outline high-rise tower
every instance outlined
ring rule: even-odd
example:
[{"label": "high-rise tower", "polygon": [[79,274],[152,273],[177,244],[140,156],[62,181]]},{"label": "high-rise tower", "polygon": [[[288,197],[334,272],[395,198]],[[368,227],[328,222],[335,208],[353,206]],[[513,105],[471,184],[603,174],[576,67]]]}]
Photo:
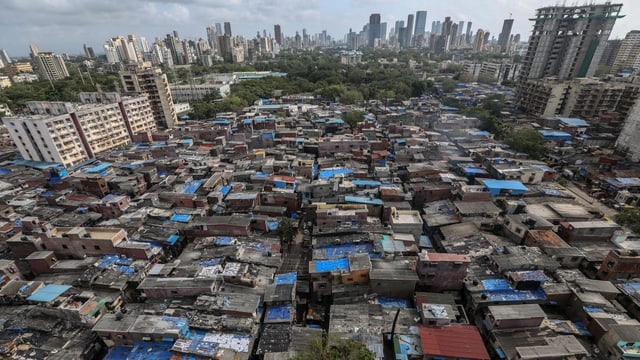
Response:
[{"label": "high-rise tower", "polygon": [[498,44],[500,47],[501,52],[505,52],[507,50],[514,20],[512,19],[505,19],[503,23],[502,30],[498,38]]},{"label": "high-rise tower", "polygon": [[381,27],[380,29],[381,18],[380,14],[376,13],[370,15],[369,23],[368,46],[373,48],[375,45],[375,39],[381,39],[380,33]]},{"label": "high-rise tower", "polygon": [[623,4],[613,4],[608,2],[604,4],[592,4],[581,6],[558,6],[539,8],[533,20],[534,24],[529,43],[528,50],[524,58],[520,73],[521,79],[535,79],[552,76],[562,80],[578,77],[592,77],[598,65],[607,41],[616,20],[621,17],[620,12]]},{"label": "high-rise tower", "polygon": [[278,45],[282,46],[282,36],[281,27],[279,24],[275,24],[277,25],[274,25],[274,33],[275,39],[278,44]]},{"label": "high-rise tower", "polygon": [[415,17],[415,26],[414,35],[424,35],[425,33],[427,15],[427,11],[417,11]]}]

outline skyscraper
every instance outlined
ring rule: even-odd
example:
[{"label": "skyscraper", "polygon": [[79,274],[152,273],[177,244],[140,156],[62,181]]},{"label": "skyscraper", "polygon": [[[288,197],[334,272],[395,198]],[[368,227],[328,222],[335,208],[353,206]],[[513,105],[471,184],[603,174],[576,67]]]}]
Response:
[{"label": "skyscraper", "polygon": [[7,52],[4,48],[2,49],[0,49],[0,61],[1,61],[6,65],[10,64],[12,61]]},{"label": "skyscraper", "polygon": [[41,76],[51,81],[59,80],[70,76],[65,63],[63,57],[52,52],[41,52],[36,45],[32,44],[30,45],[31,53],[31,57],[36,68]]},{"label": "skyscraper", "polygon": [[464,28],[464,21],[459,21],[458,24],[458,32],[456,34],[457,36],[461,36],[463,34]]},{"label": "skyscraper", "polygon": [[224,22],[224,35],[232,36],[231,26],[230,22]]},{"label": "skyscraper", "polygon": [[404,28],[404,21],[402,20],[397,20],[395,23],[395,33],[397,36],[400,32],[400,29],[403,28]]},{"label": "skyscraper", "polygon": [[425,33],[426,24],[427,16],[427,11],[417,11],[415,17],[415,26],[414,35],[424,35]]},{"label": "skyscraper", "polygon": [[601,58],[608,38],[616,20],[621,17],[620,12],[622,4],[603,3],[605,4],[590,4],[582,6],[556,6],[540,8],[536,12],[533,29],[529,41],[528,50],[524,58],[520,72],[521,80],[532,79],[554,76],[561,80],[569,79],[577,77],[589,77],[593,76]]},{"label": "skyscraper", "polygon": [[435,47],[436,52],[441,53],[445,53],[449,52],[451,39],[453,37],[452,30],[452,26],[453,24],[450,17],[445,17],[445,20],[440,24],[439,28],[441,29],[439,33],[442,35],[438,37],[437,42]]},{"label": "skyscraper", "polygon": [[476,52],[481,52],[483,51],[484,43],[485,31],[484,33],[483,29],[478,29],[476,32],[475,37],[473,43],[473,51]]},{"label": "skyscraper", "polygon": [[640,31],[638,30],[628,32],[622,41],[612,66],[612,72],[615,73],[622,70],[636,70],[640,69]]},{"label": "skyscraper", "polygon": [[[88,46],[85,44],[83,44],[83,49],[85,57],[89,58],[93,58],[92,57],[89,53]],[[0,61],[2,61],[2,58],[0,54]]]},{"label": "skyscraper", "polygon": [[409,14],[407,19],[407,23],[405,37],[405,45],[409,48],[412,44],[412,36],[414,24],[414,16],[413,14]]},{"label": "skyscraper", "polygon": [[509,41],[514,20],[512,19],[505,19],[503,23],[502,30],[498,38],[498,45],[500,46],[500,50],[501,52],[505,52],[506,51],[509,44]]},{"label": "skyscraper", "polygon": [[276,42],[281,46],[282,46],[282,36],[281,27],[279,24],[275,24],[277,25],[274,25],[274,34]]},{"label": "skyscraper", "polygon": [[467,27],[465,35],[465,41],[467,44],[471,43],[471,30],[472,22],[470,21],[467,22]]},{"label": "skyscraper", "polygon": [[223,34],[222,29],[222,25],[219,23],[215,23],[215,30],[218,35],[222,35]]},{"label": "skyscraper", "polygon": [[211,48],[214,49],[216,48],[217,33],[215,27],[216,26],[208,26],[206,29],[207,36],[207,40]]},{"label": "skyscraper", "polygon": [[380,25],[380,39],[381,43],[384,43],[386,41],[387,31],[387,24],[386,22],[382,22]]},{"label": "skyscraper", "polygon": [[381,17],[379,13],[374,13],[370,15],[368,27],[369,31],[368,38],[368,47],[375,47],[375,39],[380,39],[380,27]]}]

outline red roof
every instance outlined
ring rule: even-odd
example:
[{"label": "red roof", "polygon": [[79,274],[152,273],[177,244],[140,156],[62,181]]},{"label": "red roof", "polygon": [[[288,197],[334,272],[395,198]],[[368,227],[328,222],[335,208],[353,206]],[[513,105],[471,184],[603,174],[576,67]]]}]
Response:
[{"label": "red roof", "polygon": [[478,360],[490,360],[490,357],[486,349],[479,332],[475,326],[471,325],[452,324],[452,325],[440,327],[424,326],[420,326],[419,330],[423,352],[426,356],[469,359]]},{"label": "red roof", "polygon": [[424,261],[435,261],[433,262],[441,261],[446,262],[444,261],[451,262],[470,262],[471,260],[469,256],[461,254],[447,253],[426,252],[420,254],[424,254]]}]

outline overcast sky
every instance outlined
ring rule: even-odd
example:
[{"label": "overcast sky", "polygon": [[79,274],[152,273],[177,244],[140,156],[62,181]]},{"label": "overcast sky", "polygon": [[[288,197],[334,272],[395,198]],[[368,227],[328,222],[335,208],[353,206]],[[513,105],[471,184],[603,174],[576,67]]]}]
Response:
[{"label": "overcast sky", "polygon": [[[0,7],[2,18],[0,25],[0,48],[5,48],[12,57],[28,55],[29,43],[36,43],[41,50],[80,54],[84,43],[94,48],[97,53],[103,53],[102,46],[106,39],[118,35],[134,34],[145,37],[151,42],[157,37],[163,37],[173,30],[177,30],[181,38],[194,39],[206,37],[205,26],[218,22],[231,21],[233,34],[255,36],[257,30],[273,33],[273,25],[279,22],[285,35],[294,35],[295,31],[304,28],[311,34],[327,30],[333,37],[341,39],[351,26],[355,32],[361,30],[371,13],[380,13],[389,31],[397,20],[406,20],[408,14],[421,10],[427,10],[427,31],[431,30],[431,22],[451,15],[453,21],[473,21],[472,31],[480,28],[490,31],[496,38],[501,29],[502,20],[511,16],[515,19],[513,33],[520,33],[523,40],[528,38],[532,24],[526,19],[533,16],[537,7],[562,3],[563,0],[371,0],[118,0],[1,0]],[[627,17],[617,20],[611,38],[623,38],[628,31],[640,28],[634,21],[640,14],[640,1],[636,0],[619,1],[624,4],[621,12]],[[584,4],[585,0],[578,1],[568,0],[566,4]]]}]

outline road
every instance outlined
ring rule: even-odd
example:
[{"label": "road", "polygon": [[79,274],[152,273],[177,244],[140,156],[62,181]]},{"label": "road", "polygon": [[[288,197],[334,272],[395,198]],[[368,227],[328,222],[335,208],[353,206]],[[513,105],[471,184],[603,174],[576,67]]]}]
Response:
[{"label": "road", "polygon": [[568,190],[576,196],[576,201],[578,201],[581,205],[594,208],[604,214],[607,218],[612,219],[618,212],[618,211],[607,206],[602,203],[596,199],[590,196],[579,188],[573,183],[569,183],[566,187]]}]

